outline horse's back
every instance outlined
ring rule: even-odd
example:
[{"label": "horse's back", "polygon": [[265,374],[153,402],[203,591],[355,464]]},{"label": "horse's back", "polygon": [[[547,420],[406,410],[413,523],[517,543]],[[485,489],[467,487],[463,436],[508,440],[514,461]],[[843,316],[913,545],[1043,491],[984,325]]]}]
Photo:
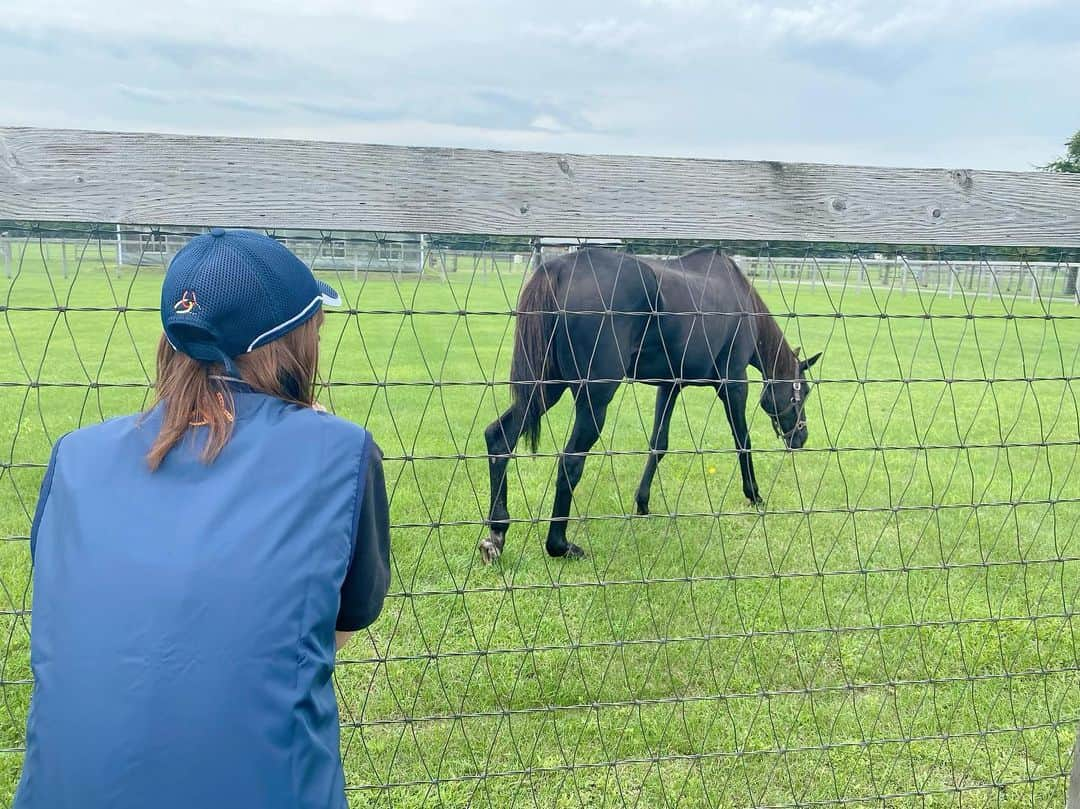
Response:
[{"label": "horse's back", "polygon": [[664,305],[671,311],[720,311],[714,304],[724,304],[730,312],[733,301],[745,306],[749,284],[733,260],[714,248],[701,248],[685,255],[671,258],[644,257],[604,248],[584,248],[545,261],[541,268],[555,280],[561,309],[574,312],[613,311],[632,313],[657,311],[661,305],[658,295],[663,287]]},{"label": "horse's back", "polygon": [[761,307],[751,285],[733,260],[717,250],[704,248],[680,257],[650,261],[658,280],[659,298],[662,313],[659,319],[659,331],[664,345],[679,353],[667,359],[682,379],[703,384],[731,376],[732,372],[744,368],[756,342],[756,316]]},{"label": "horse's back", "polygon": [[711,248],[701,248],[685,255],[671,258],[650,260],[648,264],[656,274],[665,308],[672,312],[724,313],[741,311],[751,308],[749,283],[733,260],[719,251]]},{"label": "horse's back", "polygon": [[655,306],[657,283],[655,274],[646,262],[630,254],[603,248],[583,248],[544,262],[544,268],[556,276],[559,302],[566,311],[581,314],[610,311],[632,313],[651,312]]},{"label": "horse's back", "polygon": [[584,248],[544,262],[539,272],[546,272],[553,283],[558,325],[553,336],[554,348],[564,374],[573,369],[572,379],[611,380],[634,377],[639,355],[649,348],[648,334],[650,326],[655,329],[658,288],[657,276],[648,265],[633,255],[602,248]]},{"label": "horse's back", "polygon": [[628,378],[654,382],[675,379],[691,384],[706,384],[731,375],[732,368],[744,368],[756,341],[753,317],[745,317],[759,308],[752,288],[735,263],[717,250],[702,249],[671,259],[646,258],[604,248],[586,248],[544,262],[542,269],[552,282],[559,325],[551,340],[565,378],[598,380]]}]

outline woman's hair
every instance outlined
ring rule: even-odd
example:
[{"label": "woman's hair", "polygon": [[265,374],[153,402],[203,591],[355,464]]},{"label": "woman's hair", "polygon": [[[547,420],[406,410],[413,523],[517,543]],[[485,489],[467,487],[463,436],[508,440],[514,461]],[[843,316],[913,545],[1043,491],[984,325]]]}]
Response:
[{"label": "woman's hair", "polygon": [[[232,434],[234,405],[229,385],[217,376],[222,373],[220,366],[208,365],[176,351],[162,334],[158,347],[154,406],[162,405],[163,413],[160,430],[147,455],[150,470],[156,470],[170,451],[184,436],[192,426],[208,426],[209,434],[201,455],[203,462],[209,463],[216,459]],[[315,316],[280,338],[235,358],[236,367],[243,381],[255,390],[301,406],[313,407],[318,368],[319,330],[325,317],[320,310]]]}]

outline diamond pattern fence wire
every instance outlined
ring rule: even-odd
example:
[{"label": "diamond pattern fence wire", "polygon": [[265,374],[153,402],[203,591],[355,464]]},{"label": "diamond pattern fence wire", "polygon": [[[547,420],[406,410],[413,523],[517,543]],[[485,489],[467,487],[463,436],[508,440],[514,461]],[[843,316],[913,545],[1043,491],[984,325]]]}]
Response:
[{"label": "diamond pattern fence wire", "polygon": [[[788,453],[757,403],[761,378],[752,370],[747,414],[763,508],[747,503],[723,403],[711,387],[688,388],[672,406],[668,453],[653,482],[649,516],[636,514],[635,491],[648,455],[656,391],[646,383],[619,386],[576,490],[566,536],[589,552],[583,560],[552,559],[543,551],[561,451],[571,436],[574,405],[568,394],[546,415],[536,453],[521,442],[508,468],[510,531],[499,561],[483,566],[476,544],[488,535],[488,459],[483,430],[507,407],[517,299],[538,258],[588,256],[574,244],[549,240],[296,232],[278,234],[342,290],[348,305],[328,315],[322,338],[323,403],[341,415],[368,425],[383,447],[392,497],[394,582],[383,617],[344,651],[337,673],[348,794],[352,806],[753,806],[1048,807],[1061,805],[1079,704],[1074,610],[1080,579],[1080,389],[1080,310],[1076,305],[1076,257],[1051,252],[871,252],[856,245],[728,245],[791,344],[824,356],[810,373],[806,448]],[[18,778],[29,697],[30,570],[27,535],[49,447],[64,431],[145,406],[151,389],[162,269],[191,231],[103,226],[58,230],[27,224],[0,229],[0,312],[0,577],[3,623],[0,797],[8,803]],[[679,256],[692,244],[607,244],[652,257]]]}]

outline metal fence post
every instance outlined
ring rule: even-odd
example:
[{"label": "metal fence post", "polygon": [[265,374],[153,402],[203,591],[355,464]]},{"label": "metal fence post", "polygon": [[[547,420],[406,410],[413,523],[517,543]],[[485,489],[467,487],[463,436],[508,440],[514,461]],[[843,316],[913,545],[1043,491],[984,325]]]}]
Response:
[{"label": "metal fence post", "polygon": [[1078,726],[1077,732],[1072,751],[1071,771],[1068,780],[1066,802],[1065,809],[1080,809],[1080,726]]},{"label": "metal fence post", "polygon": [[123,260],[123,244],[120,224],[116,224],[116,243],[117,247],[116,254],[116,277],[120,279]]},{"label": "metal fence post", "polygon": [[9,279],[13,277],[12,256],[12,250],[10,236],[6,233],[0,235],[0,260],[3,263],[5,275]]},{"label": "metal fence post", "polygon": [[1072,295],[1080,304],[1080,283],[1078,283],[1078,276],[1080,276],[1080,266],[1073,264],[1068,264],[1064,265],[1065,285],[1064,291],[1067,296]]}]

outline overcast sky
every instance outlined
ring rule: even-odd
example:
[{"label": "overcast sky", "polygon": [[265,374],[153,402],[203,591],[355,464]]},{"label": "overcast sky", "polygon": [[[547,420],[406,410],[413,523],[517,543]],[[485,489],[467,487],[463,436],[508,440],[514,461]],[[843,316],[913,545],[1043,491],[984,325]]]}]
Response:
[{"label": "overcast sky", "polygon": [[0,124],[341,140],[364,142],[926,166],[1026,169],[1053,158],[1080,124],[1080,2],[1073,0],[836,0],[761,2],[726,0],[506,0],[203,0],[161,3],[151,0],[0,0]]}]

